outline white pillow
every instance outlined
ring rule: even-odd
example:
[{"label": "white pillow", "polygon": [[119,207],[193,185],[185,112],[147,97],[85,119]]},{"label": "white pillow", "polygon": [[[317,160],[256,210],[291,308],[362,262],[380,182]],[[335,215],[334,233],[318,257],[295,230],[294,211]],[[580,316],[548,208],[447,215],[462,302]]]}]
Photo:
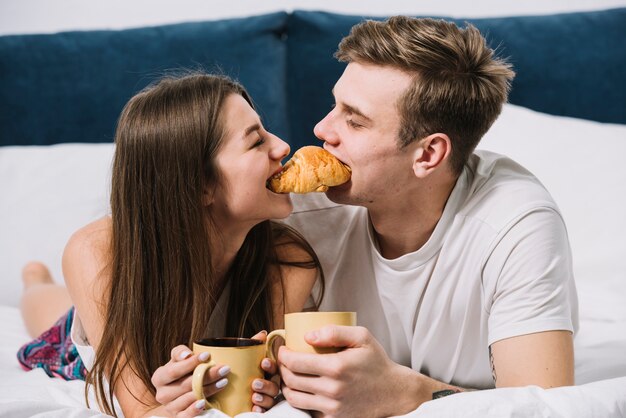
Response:
[{"label": "white pillow", "polygon": [[[567,224],[574,257],[574,265],[579,291],[584,290],[592,296],[595,288],[614,288],[610,295],[617,301],[626,291],[626,207],[626,164],[622,163],[626,152],[626,125],[606,124],[539,113],[513,105],[505,105],[503,112],[478,147],[508,155],[532,171],[546,186],[560,207]],[[17,306],[21,292],[21,269],[27,261],[36,259],[49,264],[56,280],[61,282],[61,255],[68,238],[77,228],[109,212],[108,203],[111,159],[114,148],[112,144],[63,144],[45,147],[0,147],[0,303]],[[597,315],[606,317],[608,312],[603,308]],[[626,308],[616,314],[626,316]],[[606,299],[607,291],[598,296]]]},{"label": "white pillow", "polygon": [[626,309],[622,308],[626,285],[626,187],[626,125],[608,124],[544,114],[513,105],[505,105],[501,115],[480,143],[478,147],[507,155],[534,173],[552,195],[561,210],[567,226],[574,259],[574,271],[581,300],[581,317],[607,318],[616,315],[626,320]]},{"label": "white pillow", "polygon": [[50,267],[56,281],[63,283],[61,271],[61,259],[63,250],[70,235],[80,227],[109,212],[109,201],[110,168],[114,146],[110,144],[63,144],[51,146],[11,147],[0,147],[0,304],[17,306],[22,291],[21,269],[28,260],[41,260]]}]

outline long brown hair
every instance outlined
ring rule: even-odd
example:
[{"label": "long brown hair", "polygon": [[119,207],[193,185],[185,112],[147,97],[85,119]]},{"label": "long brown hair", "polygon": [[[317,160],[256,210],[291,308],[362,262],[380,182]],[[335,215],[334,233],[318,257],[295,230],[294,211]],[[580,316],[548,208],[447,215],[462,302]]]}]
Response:
[{"label": "long brown hair", "polygon": [[92,368],[86,378],[86,395],[90,385],[95,385],[97,402],[104,412],[115,415],[112,401],[115,387],[119,384],[122,370],[128,367],[155,396],[155,391],[150,379],[155,370],[169,360],[171,347],[181,344],[190,345],[196,339],[206,336],[208,320],[226,283],[231,285],[225,330],[213,331],[228,336],[250,336],[259,331],[273,327],[269,280],[270,266],[287,262],[278,259],[276,246],[288,240],[306,250],[311,258],[290,263],[307,268],[321,268],[313,250],[296,231],[268,220],[255,226],[247,236],[223,282],[217,283],[209,236],[219,236],[219,226],[212,222],[202,202],[203,192],[217,183],[221,177],[214,162],[224,136],[224,123],[221,117],[224,100],[231,94],[241,95],[252,105],[252,101],[242,86],[226,77],[195,73],[179,77],[166,77],[137,94],[127,103],[119,119],[115,137],[116,149],[113,163],[111,191],[112,233],[108,271],[111,278],[106,301],[105,326]]},{"label": "long brown hair", "polygon": [[413,82],[397,104],[401,120],[399,143],[401,147],[434,133],[446,133],[453,143],[450,161],[452,169],[459,174],[471,153],[500,113],[503,105],[507,100],[511,82],[515,75],[511,65],[504,59],[497,57],[494,51],[488,47],[485,39],[473,25],[468,24],[462,29],[451,22],[426,18],[414,18],[403,16],[394,16],[382,22],[367,20],[353,27],[349,35],[343,38],[335,55],[340,61],[368,63],[376,65],[388,65],[414,74]]}]

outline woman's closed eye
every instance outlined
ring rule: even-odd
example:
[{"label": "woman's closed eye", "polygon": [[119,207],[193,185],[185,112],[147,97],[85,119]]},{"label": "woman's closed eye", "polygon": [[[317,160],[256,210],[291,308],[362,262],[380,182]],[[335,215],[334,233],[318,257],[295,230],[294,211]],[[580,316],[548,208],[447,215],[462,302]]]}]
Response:
[{"label": "woman's closed eye", "polygon": [[255,148],[260,146],[265,143],[265,138],[263,137],[259,137],[253,145],[252,148]]}]

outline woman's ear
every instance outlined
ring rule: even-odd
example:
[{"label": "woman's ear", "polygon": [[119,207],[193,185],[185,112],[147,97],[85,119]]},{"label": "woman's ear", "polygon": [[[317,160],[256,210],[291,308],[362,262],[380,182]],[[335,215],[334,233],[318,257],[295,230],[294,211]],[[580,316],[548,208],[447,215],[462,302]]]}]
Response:
[{"label": "woman's ear", "polygon": [[451,142],[448,136],[442,133],[436,133],[428,136],[419,141],[415,150],[413,164],[413,170],[417,178],[423,178],[427,176],[438,168],[444,165],[452,150],[451,146]]},{"label": "woman's ear", "polygon": [[215,185],[209,185],[211,186],[206,186],[202,196],[202,202],[205,207],[208,207],[212,205],[214,201],[215,191],[216,188]]}]

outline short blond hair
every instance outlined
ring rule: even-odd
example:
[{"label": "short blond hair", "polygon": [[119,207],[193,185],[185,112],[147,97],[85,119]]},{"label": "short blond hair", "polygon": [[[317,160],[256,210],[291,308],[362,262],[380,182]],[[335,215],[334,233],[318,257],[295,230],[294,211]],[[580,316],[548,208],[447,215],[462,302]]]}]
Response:
[{"label": "short blond hair", "polygon": [[509,62],[495,56],[494,50],[488,47],[485,39],[475,27],[467,23],[465,28],[460,28],[453,23],[442,20],[396,16],[383,21],[366,20],[354,26],[349,34],[341,42],[335,57],[343,62],[355,62],[394,67],[415,75],[413,82],[402,96],[397,104],[401,119],[399,135],[400,147],[435,133],[444,133],[449,136],[452,142],[450,165],[457,174],[461,172],[469,156],[500,113],[509,93],[511,82],[515,74]]}]

